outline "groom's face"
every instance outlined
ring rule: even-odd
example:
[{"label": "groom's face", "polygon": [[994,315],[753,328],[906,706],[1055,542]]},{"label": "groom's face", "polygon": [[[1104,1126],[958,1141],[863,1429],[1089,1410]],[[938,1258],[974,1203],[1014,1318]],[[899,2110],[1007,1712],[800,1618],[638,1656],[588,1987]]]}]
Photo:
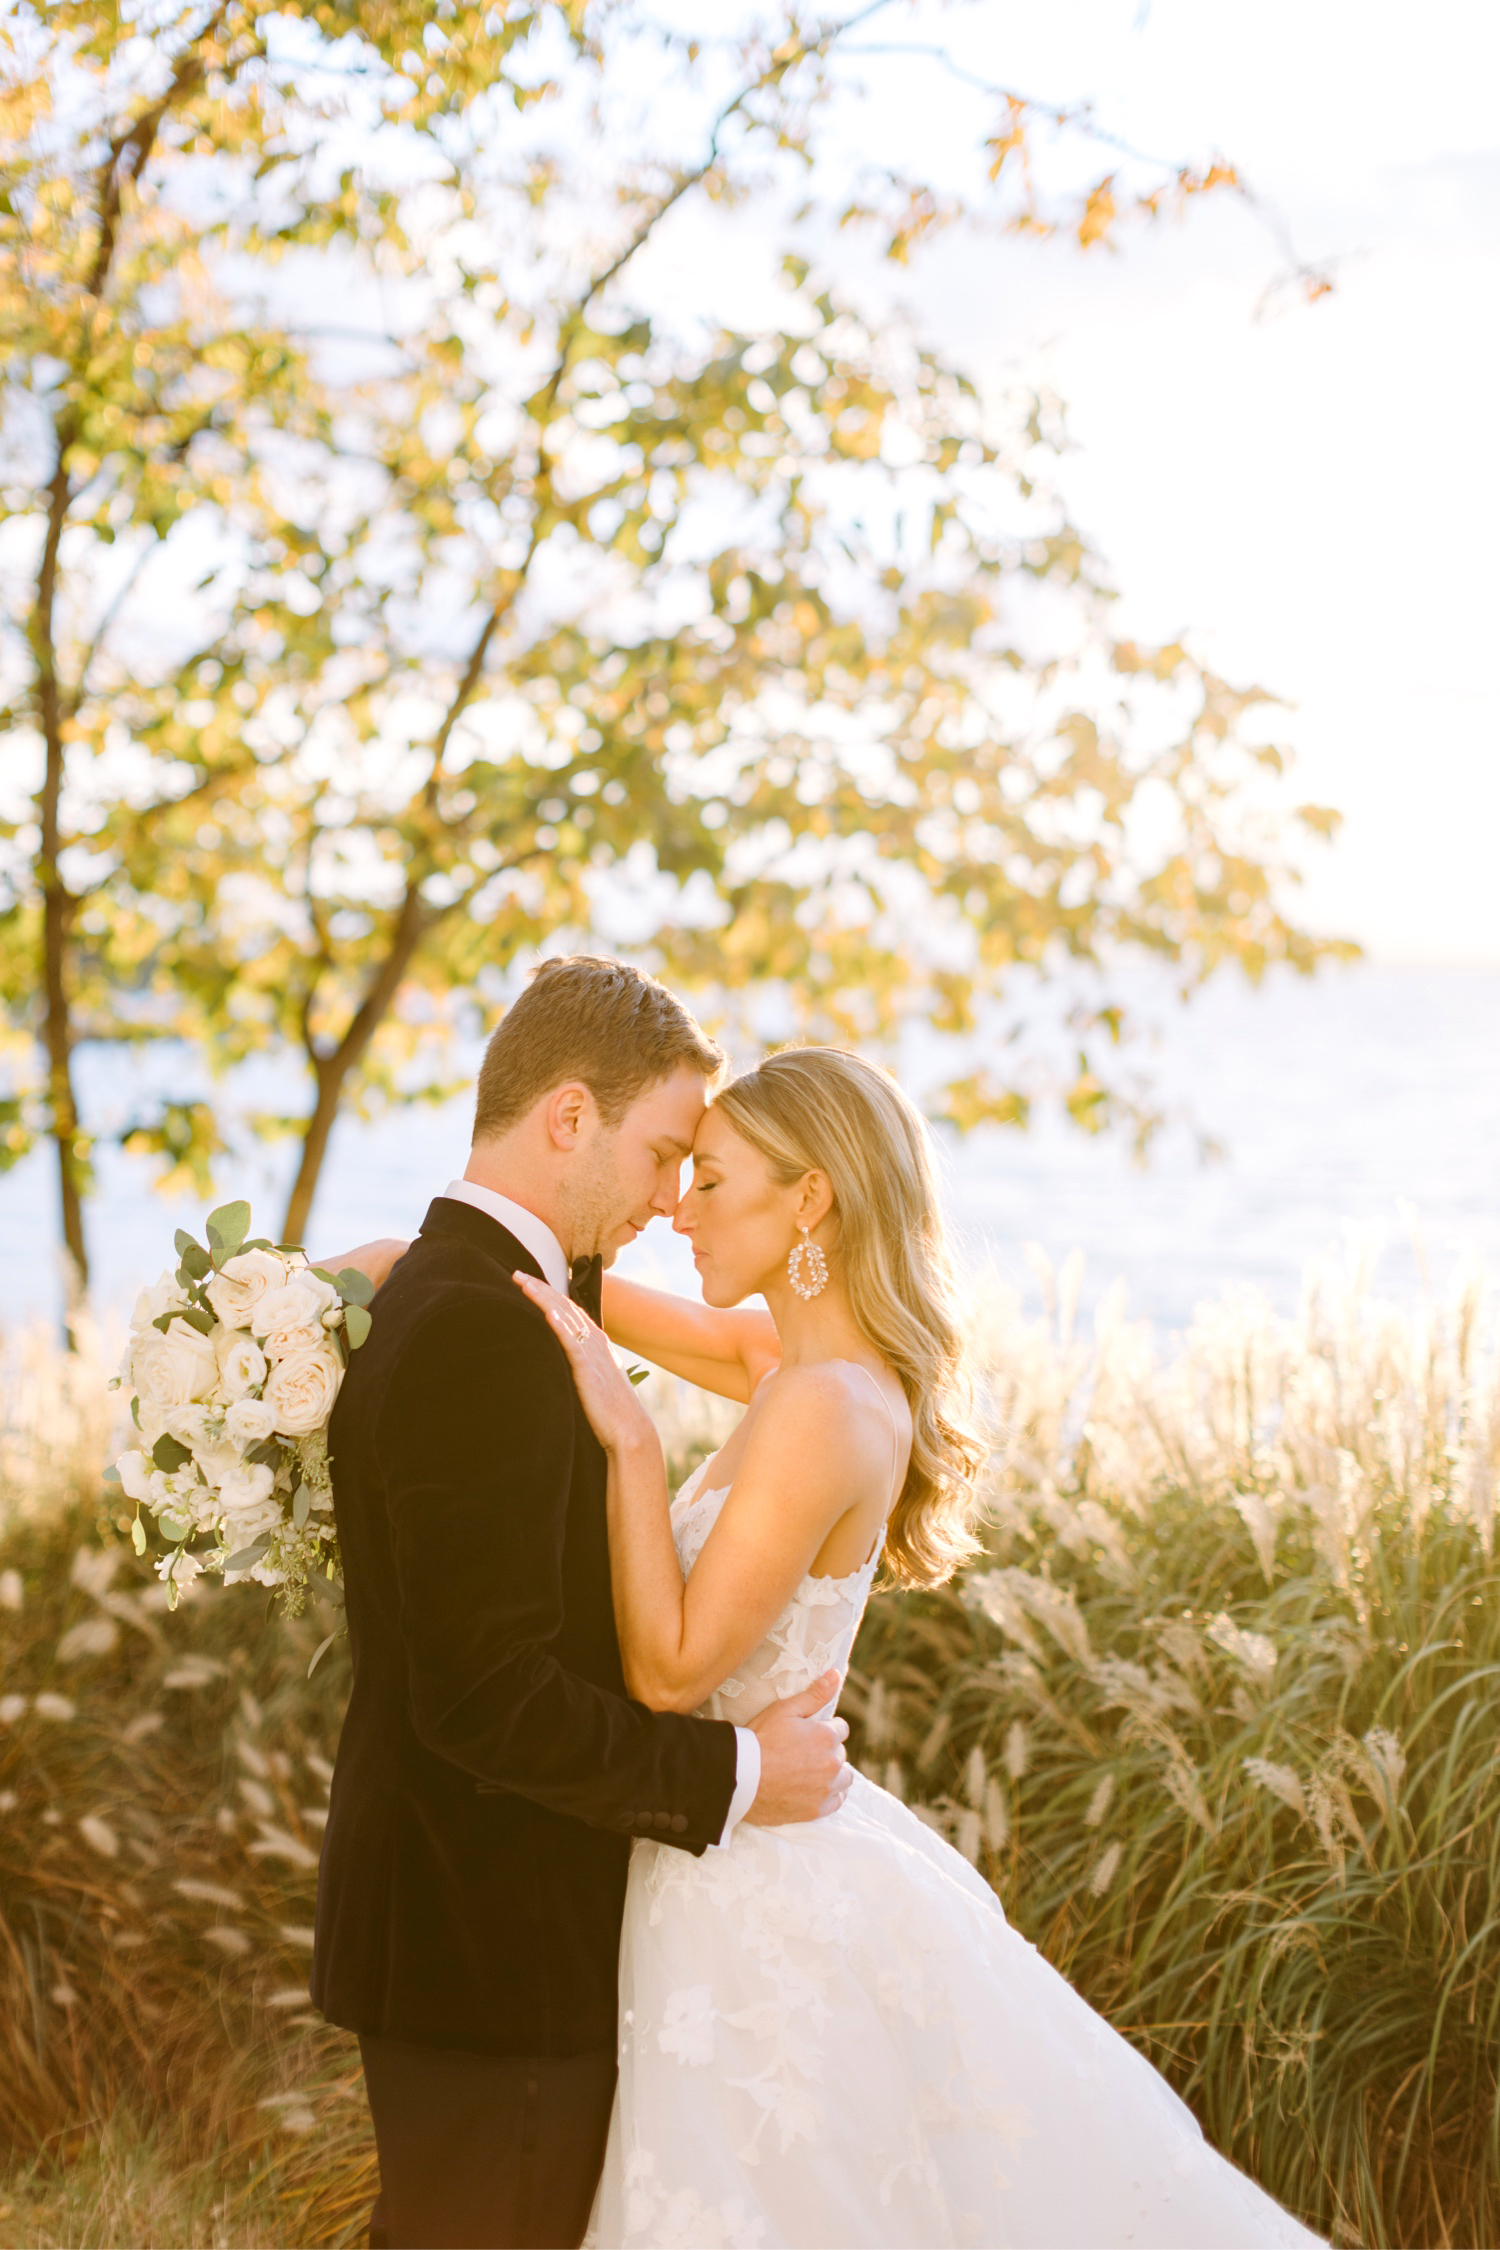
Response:
[{"label": "groom's face", "polygon": [[613,1127],[597,1120],[586,1146],[579,1148],[577,1169],[569,1191],[572,1257],[602,1255],[607,1263],[655,1217],[675,1215],[680,1196],[682,1169],[706,1106],[704,1079],[692,1066],[682,1065],[669,1077],[646,1089]]}]

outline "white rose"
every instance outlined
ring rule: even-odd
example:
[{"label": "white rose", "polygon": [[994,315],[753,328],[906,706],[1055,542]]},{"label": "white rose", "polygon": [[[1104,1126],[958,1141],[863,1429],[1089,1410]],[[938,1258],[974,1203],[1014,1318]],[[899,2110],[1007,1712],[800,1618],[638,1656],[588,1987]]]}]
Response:
[{"label": "white rose", "polygon": [[254,1314],[254,1333],[263,1338],[268,1355],[275,1360],[322,1342],[321,1316],[338,1300],[337,1293],[306,1270],[289,1276],[278,1289],[268,1292]]},{"label": "white rose", "polygon": [[286,1437],[305,1436],[322,1427],[331,1414],[344,1373],[337,1351],[323,1342],[281,1358],[273,1367],[266,1386],[266,1401],[274,1410],[276,1431]]},{"label": "white rose", "polygon": [[170,1271],[162,1274],[152,1287],[139,1293],[129,1322],[133,1331],[149,1329],[156,1319],[170,1310],[180,1310],[184,1300],[174,1274]]},{"label": "white rose", "polygon": [[207,1286],[207,1294],[215,1315],[227,1328],[248,1329],[265,1296],[278,1288],[285,1278],[286,1268],[282,1259],[268,1252],[251,1250],[228,1259]]},{"label": "white rose", "polygon": [[242,1449],[261,1442],[272,1435],[275,1425],[273,1409],[263,1400],[240,1396],[226,1411],[224,1425],[226,1437],[236,1446]]},{"label": "white rose", "polygon": [[196,1454],[210,1450],[218,1432],[220,1417],[211,1406],[196,1402],[188,1405],[173,1408],[163,1416],[166,1430],[178,1443],[186,1446]]},{"label": "white rose", "polygon": [[267,1367],[266,1359],[251,1335],[241,1328],[221,1327],[213,1338],[219,1370],[221,1394],[228,1400],[241,1400],[260,1388],[266,1379]]},{"label": "white rose", "polygon": [[176,1319],[165,1333],[150,1327],[137,1334],[131,1353],[131,1378],[139,1397],[143,1426],[148,1414],[159,1432],[174,1410],[211,1396],[218,1380],[218,1364],[211,1340],[183,1321]]}]

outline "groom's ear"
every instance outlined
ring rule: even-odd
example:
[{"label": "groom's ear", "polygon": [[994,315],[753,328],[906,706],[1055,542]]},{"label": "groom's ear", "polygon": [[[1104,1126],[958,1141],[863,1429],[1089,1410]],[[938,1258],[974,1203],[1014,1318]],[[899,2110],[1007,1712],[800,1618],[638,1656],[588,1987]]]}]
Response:
[{"label": "groom's ear", "polygon": [[580,1081],[569,1081],[553,1089],[542,1104],[545,1128],[554,1147],[565,1154],[574,1151],[588,1135],[598,1116],[597,1105],[589,1088]]}]

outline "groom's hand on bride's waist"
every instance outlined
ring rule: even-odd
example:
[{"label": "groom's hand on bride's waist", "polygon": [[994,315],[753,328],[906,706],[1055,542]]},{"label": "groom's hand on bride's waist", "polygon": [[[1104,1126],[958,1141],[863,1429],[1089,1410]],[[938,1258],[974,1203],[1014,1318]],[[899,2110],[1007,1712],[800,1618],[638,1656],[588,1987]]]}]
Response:
[{"label": "groom's hand on bride's waist", "polygon": [[812,1820],[837,1810],[853,1778],[844,1749],[848,1734],[847,1722],[835,1716],[822,1716],[837,1696],[841,1682],[837,1671],[830,1671],[800,1694],[771,1705],[752,1723],[761,1749],[761,1772],[758,1792],[745,1818],[756,1825],[782,1825]]}]

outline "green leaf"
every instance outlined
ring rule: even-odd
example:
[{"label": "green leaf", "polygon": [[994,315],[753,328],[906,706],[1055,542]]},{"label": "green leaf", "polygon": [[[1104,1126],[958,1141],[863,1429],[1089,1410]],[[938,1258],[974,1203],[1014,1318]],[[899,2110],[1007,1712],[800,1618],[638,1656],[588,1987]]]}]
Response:
[{"label": "green leaf", "polygon": [[626,1370],[628,1379],[632,1385],[638,1385],[647,1380],[651,1370],[646,1366],[637,1364]]},{"label": "green leaf", "polygon": [[326,1637],[319,1645],[309,1662],[306,1677],[310,1679],[314,1670],[323,1656],[334,1643],[340,1634],[336,1631]]},{"label": "green leaf", "polygon": [[177,1518],[168,1514],[162,1514],[157,1519],[160,1530],[169,1541],[179,1544],[185,1541],[190,1535],[191,1526]]},{"label": "green leaf", "polygon": [[211,1335],[219,1324],[212,1312],[196,1306],[189,1306],[178,1313],[175,1317],[179,1318],[187,1325],[205,1335]]},{"label": "green leaf", "polygon": [[345,1328],[351,1349],[357,1348],[368,1338],[372,1325],[372,1316],[365,1307],[357,1303],[346,1304],[345,1313]]},{"label": "green leaf", "polygon": [[191,1449],[178,1441],[166,1432],[155,1441],[151,1457],[155,1466],[165,1473],[173,1473],[192,1459]]},{"label": "green leaf", "polygon": [[147,1548],[147,1538],[144,1526],[138,1512],[132,1524],[131,1533],[132,1544],[137,1555],[144,1556]]},{"label": "green leaf", "polygon": [[221,1206],[209,1215],[206,1224],[214,1264],[221,1266],[227,1258],[237,1253],[244,1243],[249,1230],[251,1211],[249,1202],[237,1201]]},{"label": "green leaf", "polygon": [[292,1512],[294,1526],[299,1530],[305,1526],[310,1512],[310,1494],[306,1483],[299,1485],[294,1496]]},{"label": "green leaf", "polygon": [[248,1546],[227,1557],[223,1566],[225,1570],[242,1570],[251,1568],[263,1558],[269,1549],[271,1535],[263,1534]]},{"label": "green leaf", "polygon": [[101,1473],[103,1482],[118,1484],[122,1481],[117,1467],[109,1465]]},{"label": "green leaf", "polygon": [[279,1468],[282,1456],[282,1442],[274,1436],[257,1443],[245,1453],[244,1458],[249,1463],[268,1466],[274,1469]]},{"label": "green leaf", "polygon": [[212,1271],[212,1262],[208,1253],[201,1245],[189,1238],[185,1247],[179,1242],[181,1250],[181,1270],[190,1280],[201,1281]]},{"label": "green leaf", "polygon": [[361,1270],[351,1266],[343,1268],[335,1278],[335,1282],[346,1305],[352,1304],[361,1307],[368,1306],[376,1292],[370,1278]]},{"label": "green leaf", "polygon": [[174,1235],[174,1245],[181,1258],[185,1258],[190,1250],[199,1250],[201,1255],[201,1247],[193,1236],[184,1229],[178,1228]]}]

